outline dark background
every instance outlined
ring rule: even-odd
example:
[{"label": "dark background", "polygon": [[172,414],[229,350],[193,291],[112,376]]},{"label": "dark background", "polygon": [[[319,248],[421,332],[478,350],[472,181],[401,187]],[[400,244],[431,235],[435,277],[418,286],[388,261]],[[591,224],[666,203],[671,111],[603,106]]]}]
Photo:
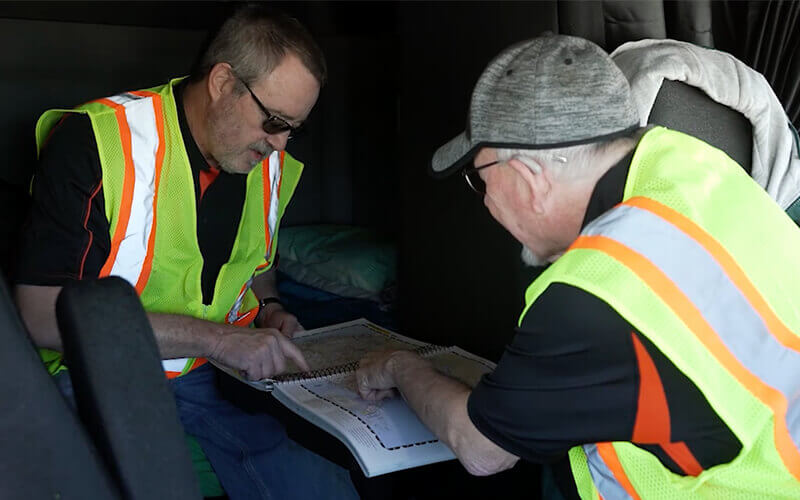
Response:
[{"label": "dark background", "polygon": [[[489,60],[507,45],[550,31],[586,36],[610,51],[627,40],[670,37],[727,50],[765,73],[797,125],[800,114],[800,55],[799,2],[663,1],[552,1],[516,2],[269,2],[273,6],[299,18],[317,38],[329,62],[330,78],[309,121],[309,133],[291,143],[288,149],[308,167],[283,224],[334,223],[361,225],[375,229],[395,241],[400,252],[398,321],[404,332],[436,343],[455,344],[496,360],[509,337],[522,304],[522,292],[535,273],[518,263],[519,245],[492,220],[479,199],[467,190],[459,177],[435,182],[425,170],[434,149],[463,129],[472,86]],[[52,107],[69,107],[99,96],[156,85],[188,72],[207,35],[239,2],[4,2],[0,4],[0,91],[6,98],[0,101],[0,149],[6,156],[0,168],[3,208],[0,261],[6,271],[12,266],[15,232],[24,217],[27,187],[35,162],[33,127],[41,112]]]},{"label": "dark background", "polygon": [[[550,31],[586,36],[610,51],[626,40],[672,37],[729,51],[765,74],[797,126],[800,115],[800,55],[799,2],[613,1],[551,1],[527,2],[269,2],[273,6],[297,17],[316,37],[328,59],[330,78],[308,123],[310,133],[290,143],[288,150],[308,166],[283,224],[335,223],[367,226],[393,239],[399,251],[399,304],[397,318],[401,333],[439,344],[455,344],[496,361],[510,337],[523,303],[522,293],[536,272],[520,265],[518,244],[492,218],[459,177],[436,181],[426,171],[431,154],[438,146],[464,129],[471,88],[490,59],[507,45]],[[70,107],[96,97],[157,85],[188,72],[208,33],[238,4],[229,2],[0,2],[0,93],[0,149],[5,155],[0,168],[0,262],[6,272],[13,267],[15,238],[27,206],[26,192],[35,160],[33,127],[40,113],[52,107]],[[430,472],[396,474],[394,484],[422,483],[432,494],[444,495],[454,484],[432,485],[443,470],[465,491],[512,491],[522,489],[520,497],[537,497],[536,473],[522,466],[497,478],[471,479],[453,463]]]}]

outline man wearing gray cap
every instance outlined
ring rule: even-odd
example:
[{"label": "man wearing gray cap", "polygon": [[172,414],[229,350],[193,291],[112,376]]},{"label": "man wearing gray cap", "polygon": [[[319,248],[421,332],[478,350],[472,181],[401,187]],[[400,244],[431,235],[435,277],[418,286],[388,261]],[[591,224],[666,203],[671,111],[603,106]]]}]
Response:
[{"label": "man wearing gray cap", "polygon": [[440,148],[431,160],[434,174],[444,176],[460,171],[496,220],[523,244],[523,260],[533,265],[552,263],[530,286],[514,338],[494,370],[473,389],[436,372],[428,362],[411,352],[373,353],[362,360],[357,375],[361,396],[377,400],[396,388],[472,474],[491,474],[513,466],[519,458],[552,465],[556,481],[564,497],[599,498],[798,498],[800,489],[800,271],[794,262],[800,231],[766,193],[726,154],[692,137],[660,127],[640,129],[626,79],[604,51],[589,41],[568,36],[545,36],[507,48],[485,69],[473,91],[467,131]]}]

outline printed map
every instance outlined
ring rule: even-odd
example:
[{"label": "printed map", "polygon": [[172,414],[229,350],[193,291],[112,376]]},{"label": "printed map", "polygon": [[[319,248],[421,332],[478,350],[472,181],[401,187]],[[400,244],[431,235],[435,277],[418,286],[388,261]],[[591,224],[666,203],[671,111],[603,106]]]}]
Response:
[{"label": "printed map", "polygon": [[[294,342],[301,350],[306,360],[313,370],[336,366],[358,361],[366,354],[373,351],[402,349],[411,350],[430,345],[362,324],[357,324],[336,328],[327,329],[318,333],[297,337]],[[290,374],[300,371],[290,360],[290,367],[286,372]]]}]

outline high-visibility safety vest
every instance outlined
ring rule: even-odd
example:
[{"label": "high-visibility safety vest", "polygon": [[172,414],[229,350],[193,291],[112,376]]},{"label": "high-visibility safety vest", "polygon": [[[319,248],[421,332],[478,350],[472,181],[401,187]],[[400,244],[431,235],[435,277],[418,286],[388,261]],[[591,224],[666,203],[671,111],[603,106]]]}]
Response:
[{"label": "high-visibility safety vest", "polygon": [[651,453],[629,442],[589,443],[570,449],[569,457],[578,492],[585,499],[713,498],[717,499],[800,498],[800,274],[797,255],[800,250],[800,229],[735,162],[722,152],[690,136],[658,127],[644,134],[634,154],[621,203],[587,225],[568,250],[529,287],[522,316],[551,282],[564,282],[603,299],[664,353],[697,387],[743,445],[736,459],[686,477],[671,472]]},{"label": "high-visibility safety vest", "polygon": [[[111,247],[108,257],[100,272],[100,277],[113,275],[122,277],[135,287],[146,311],[189,316],[215,322],[245,325],[253,320],[258,310],[257,300],[250,288],[254,277],[271,267],[277,247],[276,240],[280,221],[302,173],[302,164],[284,152],[274,152],[247,175],[245,200],[236,238],[229,260],[221,267],[210,305],[203,304],[201,277],[204,261],[198,245],[196,207],[193,176],[180,129],[173,87],[181,79],[174,79],[167,84],[147,90],[129,92],[93,101],[70,110],[62,109],[46,111],[40,118],[36,128],[37,146],[40,151],[54,126],[67,112],[89,115],[97,143],[101,165],[105,212],[110,225]],[[204,358],[164,359],[163,365],[168,377],[179,376],[204,363]],[[52,374],[60,368],[60,354],[44,350],[42,356]]]}]

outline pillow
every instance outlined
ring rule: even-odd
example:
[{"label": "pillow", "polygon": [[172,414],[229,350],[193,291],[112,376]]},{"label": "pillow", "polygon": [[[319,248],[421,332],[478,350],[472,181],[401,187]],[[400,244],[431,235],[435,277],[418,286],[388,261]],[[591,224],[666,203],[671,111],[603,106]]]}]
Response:
[{"label": "pillow", "polygon": [[394,282],[396,274],[396,250],[389,240],[368,229],[342,225],[307,225],[281,228],[278,237],[278,269],[297,282],[345,297],[362,298],[380,301],[381,293]]}]

